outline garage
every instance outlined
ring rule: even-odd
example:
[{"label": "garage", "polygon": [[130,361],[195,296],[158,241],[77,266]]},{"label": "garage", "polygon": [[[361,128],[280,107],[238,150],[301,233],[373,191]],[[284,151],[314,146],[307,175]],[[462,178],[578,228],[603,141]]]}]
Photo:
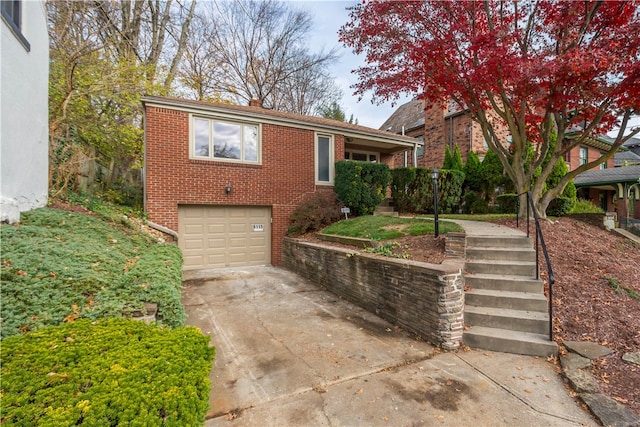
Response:
[{"label": "garage", "polygon": [[189,206],[179,206],[178,212],[179,230],[179,245],[183,253],[185,270],[256,265],[269,265],[271,261],[270,243],[271,239],[271,211],[270,207],[254,206]]}]

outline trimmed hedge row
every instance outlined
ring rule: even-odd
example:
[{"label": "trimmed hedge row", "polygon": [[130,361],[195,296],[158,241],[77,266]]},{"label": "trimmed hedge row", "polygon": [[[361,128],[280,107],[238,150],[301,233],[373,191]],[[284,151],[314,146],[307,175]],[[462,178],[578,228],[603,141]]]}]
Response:
[{"label": "trimmed hedge row", "polygon": [[2,363],[2,424],[9,426],[60,426],[77,425],[94,426],[117,425],[146,426],[174,426],[203,425],[207,409],[210,387],[208,377],[216,350],[208,345],[209,339],[192,326],[170,329],[122,318],[111,318],[94,321],[87,319],[43,329],[3,340],[0,352]]},{"label": "trimmed hedge row", "polygon": [[[430,169],[420,167],[416,168],[408,167],[406,168],[396,168],[391,171],[391,195],[397,209],[401,212],[416,213],[433,212],[433,205],[434,195]],[[442,169],[439,171],[438,184],[439,210],[443,213],[455,213],[460,203],[465,175],[463,171]]]},{"label": "trimmed hedge row", "polygon": [[339,198],[346,206],[350,208],[352,214],[357,216],[371,214],[376,208],[386,198],[386,190],[391,178],[391,173],[388,166],[382,163],[374,163],[358,161],[350,161],[342,160],[335,163],[335,190]]}]

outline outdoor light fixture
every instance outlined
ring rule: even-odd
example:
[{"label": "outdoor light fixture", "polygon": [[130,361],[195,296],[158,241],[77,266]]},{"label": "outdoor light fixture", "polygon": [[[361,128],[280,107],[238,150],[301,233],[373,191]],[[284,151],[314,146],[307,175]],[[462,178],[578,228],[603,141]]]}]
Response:
[{"label": "outdoor light fixture", "polygon": [[434,192],[434,223],[435,237],[439,237],[439,231],[438,208],[438,179],[439,173],[438,169],[434,168],[431,173],[431,177],[433,182]]},{"label": "outdoor light fixture", "polygon": [[230,195],[232,190],[231,184],[229,182],[225,188],[226,195]]}]

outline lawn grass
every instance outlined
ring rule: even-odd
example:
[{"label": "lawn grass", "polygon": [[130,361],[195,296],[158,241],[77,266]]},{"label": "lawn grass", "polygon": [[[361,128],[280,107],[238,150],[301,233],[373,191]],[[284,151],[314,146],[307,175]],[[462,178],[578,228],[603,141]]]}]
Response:
[{"label": "lawn grass", "polygon": [[[378,216],[368,215],[340,221],[329,226],[322,230],[322,233],[351,237],[371,239],[377,241],[383,241],[403,237],[409,235],[415,236],[435,234],[434,225],[434,221],[423,218],[408,218],[388,216]],[[439,231],[442,235],[451,232],[463,231],[462,227],[454,223],[446,221],[439,221]]]},{"label": "lawn grass", "polygon": [[152,237],[136,230],[120,215],[117,221],[105,220],[105,214],[99,217],[47,208],[41,208],[23,214],[19,225],[1,225],[0,238],[2,242],[1,269],[2,324],[1,333],[3,338],[48,326],[56,325],[83,317],[92,318],[128,316],[134,311],[142,310],[144,302],[156,303],[162,323],[172,326],[184,325],[185,313],[180,301],[180,289],[182,278],[182,260],[180,250],[174,245],[157,243]]}]

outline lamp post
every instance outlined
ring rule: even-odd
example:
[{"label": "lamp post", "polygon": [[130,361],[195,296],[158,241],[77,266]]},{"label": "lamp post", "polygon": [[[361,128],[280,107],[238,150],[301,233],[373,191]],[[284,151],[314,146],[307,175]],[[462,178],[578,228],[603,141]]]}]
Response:
[{"label": "lamp post", "polygon": [[434,168],[431,173],[431,177],[433,182],[434,192],[434,209],[435,217],[434,215],[435,223],[435,237],[439,237],[439,231],[438,208],[438,177],[439,173],[438,169]]}]

